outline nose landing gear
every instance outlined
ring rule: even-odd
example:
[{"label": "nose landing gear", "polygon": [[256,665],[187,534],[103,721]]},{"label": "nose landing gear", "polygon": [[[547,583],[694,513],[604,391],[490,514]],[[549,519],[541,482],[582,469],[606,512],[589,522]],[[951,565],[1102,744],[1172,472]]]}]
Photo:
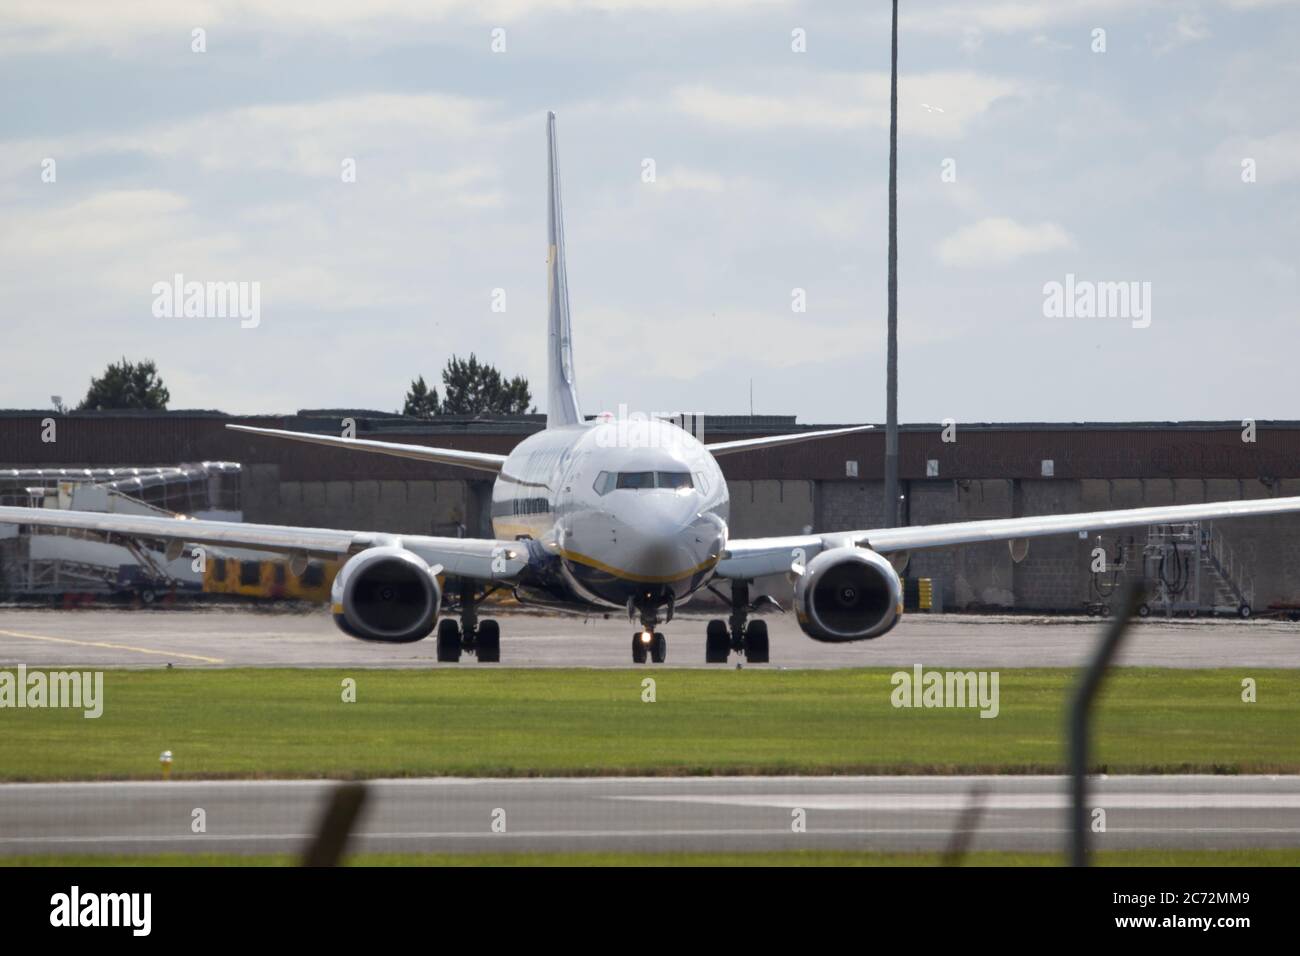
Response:
[{"label": "nose landing gear", "polygon": [[674,608],[672,600],[660,598],[656,600],[647,594],[642,602],[638,604],[635,598],[629,599],[628,606],[629,620],[635,620],[639,613],[642,628],[632,635],[632,659],[635,664],[644,664],[648,657],[654,663],[662,663],[666,662],[667,648],[666,636],[655,629],[660,620],[660,612],[664,611],[664,620],[672,621]]},{"label": "nose landing gear", "polygon": [[648,657],[654,663],[662,663],[666,662],[667,646],[666,637],[662,632],[644,630],[633,633],[632,644],[632,651],[633,663],[644,664]]}]

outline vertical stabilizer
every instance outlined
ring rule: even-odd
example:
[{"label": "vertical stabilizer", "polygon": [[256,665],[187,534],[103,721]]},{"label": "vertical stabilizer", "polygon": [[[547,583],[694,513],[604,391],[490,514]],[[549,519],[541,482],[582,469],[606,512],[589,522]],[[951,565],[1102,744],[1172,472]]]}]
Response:
[{"label": "vertical stabilizer", "polygon": [[548,214],[548,372],[547,427],[580,423],[583,419],[579,409],[573,363],[570,309],[567,280],[557,144],[554,112],[548,112],[547,123],[549,189]]}]

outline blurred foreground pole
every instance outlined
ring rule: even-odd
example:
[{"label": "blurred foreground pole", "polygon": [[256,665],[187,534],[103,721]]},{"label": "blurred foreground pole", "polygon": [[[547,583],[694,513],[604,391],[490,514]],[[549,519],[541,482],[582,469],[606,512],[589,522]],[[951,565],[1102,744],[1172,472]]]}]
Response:
[{"label": "blurred foreground pole", "polygon": [[1122,593],[1117,616],[1113,619],[1092,657],[1072,699],[1069,715],[1069,740],[1072,795],[1071,816],[1071,866],[1088,866],[1087,835],[1087,773],[1089,750],[1089,719],[1092,705],[1100,689],[1101,684],[1145,592],[1144,582],[1134,580],[1127,583]]},{"label": "blurred foreground pole", "polygon": [[977,781],[969,791],[966,804],[958,818],[946,849],[941,857],[940,865],[948,867],[960,866],[971,847],[981,819],[989,789],[984,783]]},{"label": "blurred foreground pole", "polygon": [[304,854],[301,865],[305,867],[326,867],[337,866],[341,860],[350,834],[354,827],[366,798],[365,784],[358,782],[340,784],[332,793],[324,814],[319,823],[314,838]]}]

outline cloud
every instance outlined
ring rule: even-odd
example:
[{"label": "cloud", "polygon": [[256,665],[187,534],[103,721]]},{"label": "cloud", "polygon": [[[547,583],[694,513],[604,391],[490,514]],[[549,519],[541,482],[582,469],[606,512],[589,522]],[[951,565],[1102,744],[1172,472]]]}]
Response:
[{"label": "cloud", "polygon": [[478,99],[440,94],[366,94],[295,103],[259,105],[218,112],[130,136],[109,138],[98,143],[101,149],[191,157],[208,170],[253,169],[276,170],[314,177],[339,178],[341,159],[389,152],[393,143],[408,153],[415,144],[422,152],[453,137],[491,135],[491,105]]},{"label": "cloud", "polygon": [[1300,4],[1300,0],[1224,0],[1229,8],[1248,10]]},{"label": "cloud", "polygon": [[[734,371],[738,367],[753,369],[786,369],[823,362],[828,354],[841,357],[866,354],[876,344],[843,323],[813,319],[809,313],[796,314],[790,311],[732,308],[676,314],[641,314],[617,309],[599,307],[583,311],[575,331],[578,363],[592,375],[617,378],[635,355],[639,370],[667,380],[688,381],[709,373]],[[703,338],[727,343],[726,348],[664,349],[666,342],[699,341]]]},{"label": "cloud", "polygon": [[1060,225],[1049,222],[1032,225],[1022,225],[1008,218],[991,217],[962,228],[940,242],[937,251],[940,260],[946,265],[958,267],[1001,266],[1031,254],[1074,248],[1074,241]]},{"label": "cloud", "polygon": [[1178,17],[1167,39],[1156,48],[1156,54],[1163,54],[1184,46],[1198,42],[1209,37],[1211,33],[1205,17],[1197,12],[1181,12]]},{"label": "cloud", "polygon": [[[1113,23],[1168,9],[1172,5],[1162,0],[995,0],[980,3],[964,0],[939,6],[907,4],[900,9],[900,33],[961,34],[963,48],[970,44],[972,35],[987,32],[996,34],[1039,33],[1056,26],[1085,27],[1107,27]],[[1251,10],[1297,4],[1300,0],[1218,0],[1219,4],[1233,11]],[[1180,13],[1176,32],[1199,33],[1198,15]],[[1186,39],[1202,39],[1196,34]]]},{"label": "cloud", "polygon": [[413,27],[450,22],[459,28],[467,22],[496,25],[510,24],[545,15],[640,13],[653,15],[721,13],[747,15],[783,4],[783,0],[498,0],[365,0],[275,0],[136,0],[117,4],[96,0],[7,0],[4,21],[0,28],[0,49],[16,53],[48,52],[90,47],[107,48],[119,55],[147,52],[145,46],[163,40],[188,51],[191,31],[198,26],[208,31],[211,50],[220,38],[247,32],[296,36],[314,33],[332,34],[350,40],[379,37],[392,42],[408,42]]},{"label": "cloud", "polygon": [[1207,176],[1212,180],[1237,186],[1243,186],[1241,178],[1243,159],[1255,160],[1257,183],[1264,184],[1286,182],[1300,179],[1300,129],[1290,129],[1259,137],[1237,137],[1221,143],[1206,161]]},{"label": "cloud", "polygon": [[[1034,30],[1039,31],[1058,23],[1086,21],[1096,25],[1097,18],[1115,13],[1141,12],[1144,0],[1001,0],[987,3],[964,2],[945,4],[937,8],[927,6],[919,10],[904,7],[900,12],[900,29],[918,32],[947,33],[959,32],[968,34],[972,30],[984,30],[995,33],[1010,33]],[[1148,7],[1154,0],[1145,0]]]},{"label": "cloud", "polygon": [[[17,300],[28,296],[73,324],[108,315],[148,318],[151,285],[178,272],[199,280],[261,282],[267,322],[283,321],[293,308],[330,316],[377,309],[428,310],[436,294],[484,265],[467,266],[465,235],[483,235],[486,243],[509,241],[512,227],[501,216],[508,192],[500,165],[521,128],[518,121],[500,118],[491,103],[447,94],[360,94],[310,102],[248,106],[122,131],[5,142],[0,152],[0,175],[10,180],[8,213],[0,220],[0,252],[11,270],[10,293]],[[125,154],[139,161],[131,175],[94,174]],[[39,157],[58,158],[58,182],[40,183]],[[342,181],[343,159],[356,158],[357,182]],[[478,279],[487,290],[503,282]],[[57,303],[43,290],[57,289]]]},{"label": "cloud", "polygon": [[[395,408],[409,380],[473,349],[505,370],[543,381],[545,274],[544,109],[559,111],[580,380],[585,400],[656,407],[747,408],[743,365],[754,365],[760,406],[835,421],[877,406],[878,391],[862,399],[861,370],[883,367],[886,193],[888,5],[807,0],[759,13],[705,0],[623,5],[587,0],[536,3],[290,0],[282,4],[140,0],[139,6],[8,0],[0,23],[11,85],[34,77],[0,135],[0,240],[13,342],[21,359],[0,378],[0,403],[25,404],[76,390],[111,357],[148,355],[160,361],[178,405],[260,410],[348,404]],[[1065,254],[1078,274],[1121,275],[1134,258],[1165,289],[1169,307],[1201,330],[1178,343],[1190,364],[1234,361],[1211,334],[1224,313],[1238,315],[1253,340],[1283,333],[1295,299],[1295,271],[1285,267],[1300,141],[1286,107],[1299,78],[1281,9],[1235,12],[1222,0],[1199,0],[1214,38],[1181,49],[1176,77],[1153,56],[1184,8],[1172,2],[922,0],[904,4],[900,187],[903,242],[904,355],[953,370],[950,380],[911,394],[908,418],[964,401],[970,414],[1015,416],[1021,396],[961,385],[960,365],[1055,368],[1063,333],[998,340],[973,334],[982,319],[1020,315],[1040,327],[1042,267]],[[151,284],[181,271],[187,279],[260,281],[264,322],[255,332],[226,321],[160,321],[150,315]],[[1246,373],[1239,384],[1256,408],[1287,409],[1286,376]],[[1169,386],[1146,394],[1143,415],[1195,416],[1197,397]],[[1041,380],[1056,415],[1076,412],[1049,375]],[[509,27],[510,56],[488,53],[488,29]],[[1088,54],[1090,29],[1111,31],[1111,57]],[[206,58],[188,53],[192,26],[209,29]],[[789,29],[807,27],[811,53],[791,55]],[[1240,183],[1240,160],[1259,161],[1259,185]],[[66,54],[41,53],[40,38],[82,44]],[[809,313],[790,313],[791,288],[807,289]],[[642,184],[639,163],[656,156],[660,182]],[[41,183],[40,160],[58,159],[58,183]],[[358,182],[340,183],[340,161],[356,157]],[[960,181],[940,182],[943,158],[958,160]],[[491,291],[508,290],[509,313],[491,312]],[[1131,395],[1097,414],[1132,417]],[[1224,287],[1223,274],[1252,280]]]},{"label": "cloud", "polygon": [[[787,128],[834,131],[846,131],[864,128],[886,129],[889,124],[890,77],[886,72],[858,74],[826,73],[805,79],[779,78],[780,92],[755,93],[726,90],[710,85],[680,85],[671,92],[672,105],[678,112],[709,124],[758,131]],[[899,123],[908,133],[948,140],[963,135],[969,126],[1001,98],[1027,95],[1028,90],[1021,82],[971,71],[948,71],[899,75]]]},{"label": "cloud", "polygon": [[656,177],[656,186],[663,191],[678,191],[720,193],[727,189],[727,181],[721,176],[712,172],[675,165]]},{"label": "cloud", "polygon": [[[516,129],[515,124],[499,117],[494,102],[456,95],[380,93],[345,96],[319,100],[246,106],[148,126],[128,132],[101,133],[28,140],[0,140],[0,178],[35,175],[42,157],[53,157],[61,164],[70,159],[100,159],[109,155],[133,154],[152,160],[181,160],[187,169],[230,172],[272,171],[338,183],[344,158],[356,158],[361,179],[377,160],[392,158],[404,162],[412,155],[422,157],[421,170],[462,153],[448,145],[457,139],[491,150]],[[460,161],[448,180],[438,184],[451,190],[479,188],[464,179],[484,180],[485,170]]]},{"label": "cloud", "polygon": [[1071,44],[1060,42],[1046,35],[1040,33],[1031,38],[1031,45],[1040,48],[1053,52],[1061,52],[1071,49]]}]

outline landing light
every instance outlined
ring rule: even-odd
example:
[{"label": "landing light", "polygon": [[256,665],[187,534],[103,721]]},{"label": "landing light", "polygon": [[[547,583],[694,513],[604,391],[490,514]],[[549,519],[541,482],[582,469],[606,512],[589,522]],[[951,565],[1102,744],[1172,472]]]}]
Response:
[{"label": "landing light", "polygon": [[651,642],[652,638],[652,633],[648,630],[643,630],[640,636],[642,643],[647,644]]}]

